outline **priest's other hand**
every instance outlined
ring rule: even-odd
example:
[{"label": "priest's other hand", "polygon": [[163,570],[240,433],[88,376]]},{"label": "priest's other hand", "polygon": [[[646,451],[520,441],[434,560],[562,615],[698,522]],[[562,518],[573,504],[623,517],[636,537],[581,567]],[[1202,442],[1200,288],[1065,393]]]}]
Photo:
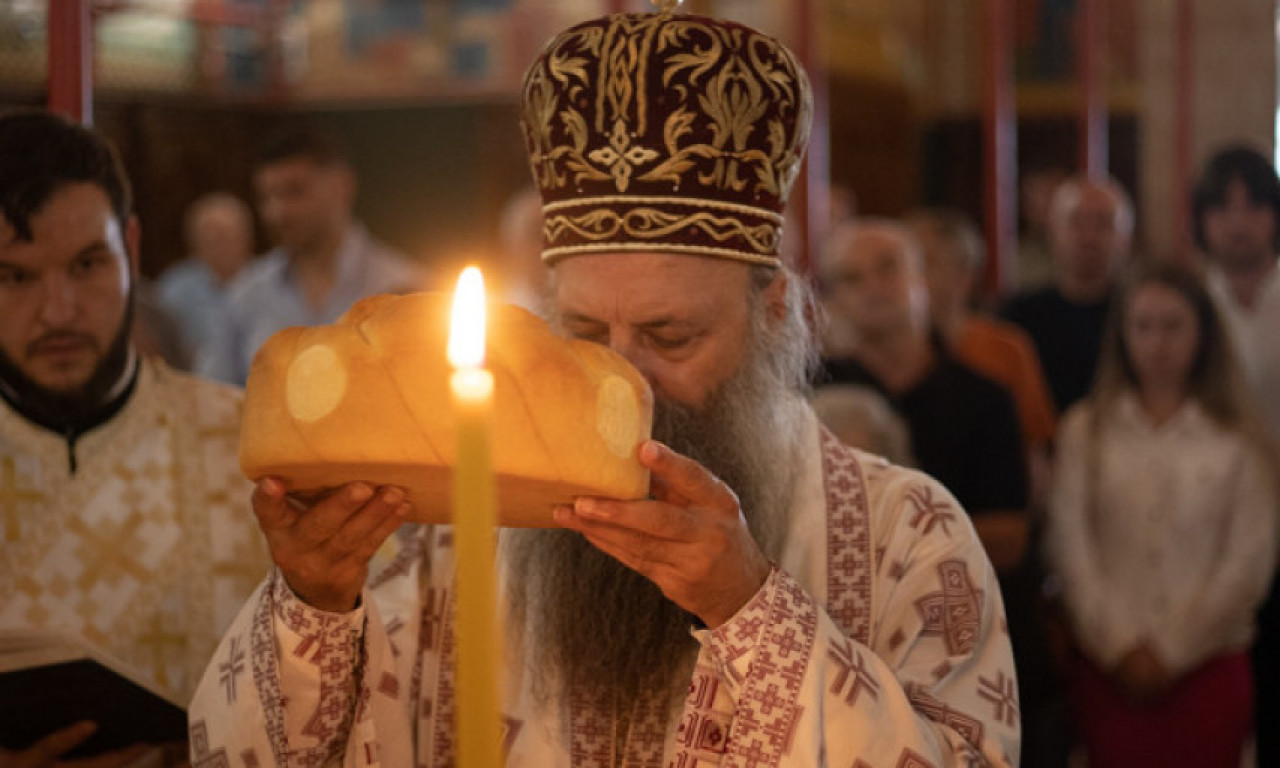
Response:
[{"label": "priest's other hand", "polygon": [[714,629],[730,619],[758,591],[768,576],[770,565],[749,531],[736,494],[700,464],[651,439],[640,446],[639,461],[651,471],[651,499],[632,502],[586,496],[556,510],[556,522],[585,536],[593,545],[654,582],[667,597]]},{"label": "priest's other hand", "polygon": [[403,522],[409,510],[403,490],[389,486],[376,489],[365,483],[351,483],[324,497],[309,507],[286,495],[283,483],[269,476],[259,481],[252,497],[253,508],[267,541],[272,558],[292,590],[301,600],[318,609],[334,612],[346,612],[355,608],[367,575],[369,561],[382,544]]},{"label": "priest's other hand", "polygon": [[59,759],[92,735],[97,726],[93,722],[83,721],[48,735],[22,751],[16,752],[0,749],[0,768],[122,768],[135,762],[151,749],[150,745],[138,744],[122,749],[98,754],[92,757],[66,760]]}]

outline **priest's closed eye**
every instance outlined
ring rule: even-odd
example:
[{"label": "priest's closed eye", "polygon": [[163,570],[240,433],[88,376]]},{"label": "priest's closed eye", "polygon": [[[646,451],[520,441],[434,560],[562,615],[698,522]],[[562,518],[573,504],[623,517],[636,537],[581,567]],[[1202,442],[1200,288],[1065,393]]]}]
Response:
[{"label": "priest's closed eye", "polygon": [[676,350],[686,346],[692,341],[692,336],[685,334],[670,334],[650,333],[649,337],[653,345],[659,349],[670,350]]}]

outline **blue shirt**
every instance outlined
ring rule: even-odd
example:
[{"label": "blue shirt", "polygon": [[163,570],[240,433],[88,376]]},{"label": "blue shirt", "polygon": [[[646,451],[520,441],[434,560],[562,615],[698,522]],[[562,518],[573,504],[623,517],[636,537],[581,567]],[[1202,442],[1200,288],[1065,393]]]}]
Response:
[{"label": "blue shirt", "polygon": [[206,263],[189,256],[168,267],[154,284],[153,295],[167,318],[175,323],[182,366],[191,366],[199,349],[207,345],[216,329],[227,304],[227,286],[220,282]]},{"label": "blue shirt", "polygon": [[337,275],[332,291],[318,310],[308,304],[291,270],[287,254],[279,247],[242,269],[229,287],[226,306],[217,325],[217,330],[197,356],[196,371],[208,377],[243,386],[255,352],[271,335],[287,327],[332,324],[356,301],[375,294],[423,290],[426,286],[425,273],[414,262],[376,241],[361,226],[352,226],[337,253]]}]

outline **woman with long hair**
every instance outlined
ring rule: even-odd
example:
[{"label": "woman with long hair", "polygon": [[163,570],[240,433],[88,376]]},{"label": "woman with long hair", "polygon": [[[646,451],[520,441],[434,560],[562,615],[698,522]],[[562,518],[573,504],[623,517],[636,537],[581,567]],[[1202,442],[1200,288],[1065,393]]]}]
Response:
[{"label": "woman with long hair", "polygon": [[1050,509],[1047,553],[1061,583],[1063,604],[1078,649],[1071,678],[1073,707],[1091,768],[1181,766],[1236,768],[1252,725],[1252,693],[1248,649],[1254,630],[1254,613],[1264,597],[1276,555],[1277,496],[1274,454],[1250,405],[1222,321],[1198,273],[1166,261],[1141,268],[1122,287],[1112,314],[1092,394],[1063,417]]}]

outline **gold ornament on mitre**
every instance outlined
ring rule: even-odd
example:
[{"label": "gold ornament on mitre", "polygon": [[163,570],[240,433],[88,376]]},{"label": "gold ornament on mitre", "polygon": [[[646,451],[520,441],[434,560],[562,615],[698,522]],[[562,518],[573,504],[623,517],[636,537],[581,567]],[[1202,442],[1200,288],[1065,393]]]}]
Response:
[{"label": "gold ornament on mitre", "polygon": [[677,0],[657,0],[659,13],[610,15],[575,25],[555,37],[527,71],[523,86],[522,122],[531,168],[543,200],[543,261],[549,264],[574,255],[631,251],[682,253],[777,267],[786,199],[801,167],[812,111],[809,83],[795,56],[776,39],[738,23],[672,12]]}]

